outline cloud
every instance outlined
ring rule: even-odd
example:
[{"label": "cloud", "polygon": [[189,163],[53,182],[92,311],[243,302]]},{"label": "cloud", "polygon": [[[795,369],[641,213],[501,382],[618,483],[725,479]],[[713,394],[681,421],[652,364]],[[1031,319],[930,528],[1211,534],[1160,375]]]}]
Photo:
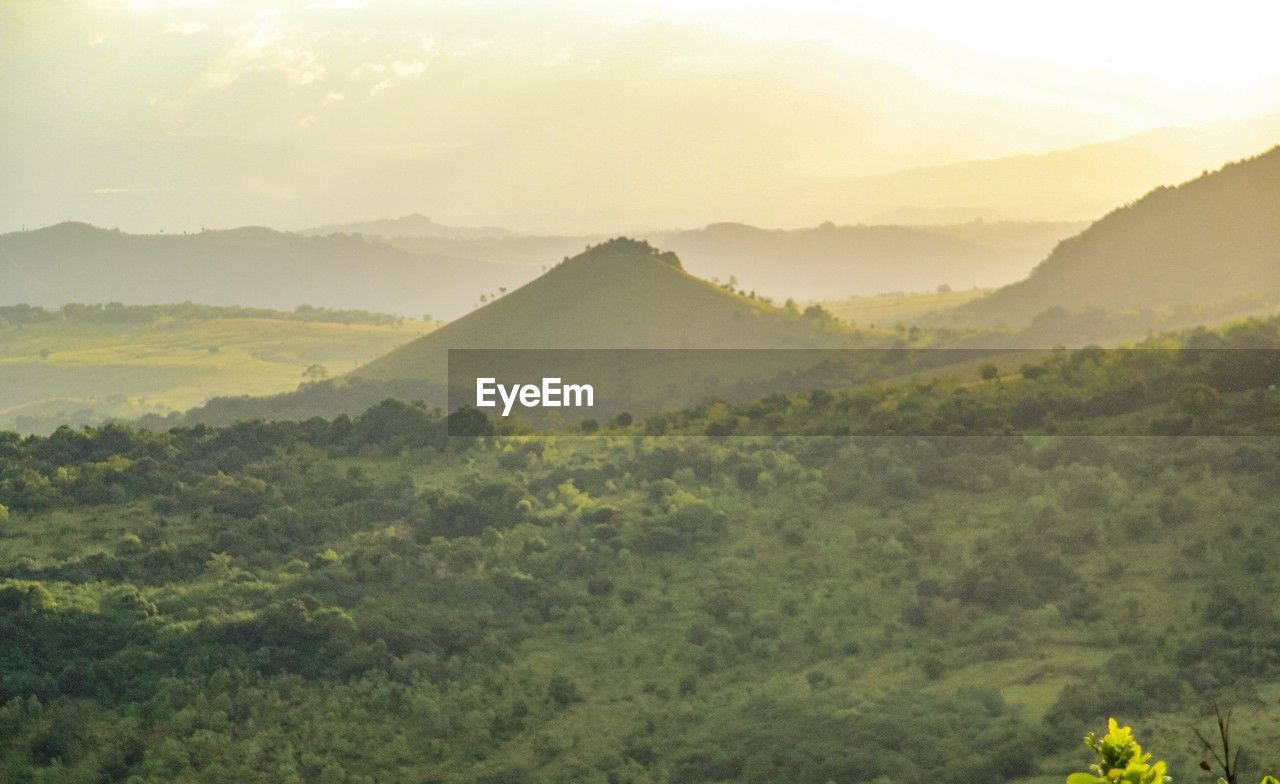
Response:
[{"label": "cloud", "polygon": [[205,31],[210,29],[208,24],[202,21],[196,20],[189,20],[187,21],[171,23],[164,28],[165,32],[182,36],[186,36]]},{"label": "cloud", "polygon": [[358,81],[369,75],[381,75],[387,71],[387,67],[381,63],[373,62],[367,62],[359,65],[351,71],[350,78],[353,81]]},{"label": "cloud", "polygon": [[232,44],[213,68],[206,73],[202,81],[202,88],[209,90],[224,90],[248,73],[277,73],[294,85],[307,85],[323,80],[328,70],[312,46],[317,41],[301,35],[289,35],[276,15],[265,13],[223,31]]},{"label": "cloud", "polygon": [[392,69],[395,76],[402,79],[415,77],[420,75],[426,70],[427,65],[424,61],[415,59],[416,60],[398,60],[392,64]]},{"label": "cloud", "polygon": [[159,189],[150,187],[131,187],[111,186],[95,187],[89,192],[93,195],[113,195],[132,194],[155,193]]}]

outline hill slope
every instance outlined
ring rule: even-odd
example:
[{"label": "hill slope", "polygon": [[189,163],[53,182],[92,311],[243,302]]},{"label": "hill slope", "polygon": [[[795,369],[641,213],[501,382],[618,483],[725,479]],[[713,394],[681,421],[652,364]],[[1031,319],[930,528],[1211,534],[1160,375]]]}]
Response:
[{"label": "hill slope", "polygon": [[683,272],[674,253],[659,253],[646,243],[617,238],[558,265],[542,277],[423,338],[414,341],[354,372],[354,377],[369,379],[425,378],[439,380],[446,376],[447,349],[476,348],[530,349],[595,348],[773,348],[848,345],[849,333],[821,327],[817,322],[726,291]]},{"label": "hill slope", "polygon": [[1064,242],[1024,281],[1005,287],[989,297],[966,304],[947,316],[952,322],[972,325],[1023,324],[1049,308],[1151,309],[1202,306],[1210,303],[1240,300],[1242,311],[1280,301],[1280,200],[1280,146],[1263,155],[1228,166],[1177,187],[1160,187],[1135,203],[1116,210],[1079,235]]},{"label": "hill slope", "polygon": [[26,303],[56,308],[68,302],[120,301],[130,304],[156,304],[186,301],[214,304],[290,309],[303,304],[328,307],[364,309],[418,317],[427,312],[437,318],[452,318],[472,308],[481,294],[527,281],[533,274],[524,266],[481,263],[413,253],[357,237],[339,236],[312,238],[253,227],[188,235],[131,235],[78,223],[64,223],[38,230],[0,235],[0,304]]}]

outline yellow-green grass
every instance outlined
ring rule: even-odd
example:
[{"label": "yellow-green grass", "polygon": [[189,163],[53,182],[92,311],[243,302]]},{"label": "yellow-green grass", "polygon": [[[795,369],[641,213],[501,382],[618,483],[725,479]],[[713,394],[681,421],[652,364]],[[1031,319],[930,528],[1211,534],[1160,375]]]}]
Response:
[{"label": "yellow-green grass", "polygon": [[901,322],[907,323],[923,315],[955,307],[977,299],[990,293],[992,289],[975,288],[964,290],[922,293],[890,293],[826,301],[819,303],[836,318],[863,326],[892,326]]},{"label": "yellow-green grass", "polygon": [[413,320],[397,325],[346,324],[275,319],[230,318],[224,319],[161,319],[145,324],[108,324],[56,321],[0,328],[0,428],[44,430],[64,421],[71,425],[113,417],[126,417],[188,409],[218,395],[269,394],[296,389],[310,366],[319,365],[330,375],[340,374],[430,331],[433,325]]}]

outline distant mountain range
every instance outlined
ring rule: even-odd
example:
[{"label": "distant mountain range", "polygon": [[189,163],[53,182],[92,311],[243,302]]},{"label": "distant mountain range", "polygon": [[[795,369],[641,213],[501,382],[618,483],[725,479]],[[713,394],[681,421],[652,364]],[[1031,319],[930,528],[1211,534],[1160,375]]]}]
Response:
[{"label": "distant mountain range", "polygon": [[[1084,222],[990,223],[976,221],[962,224],[933,226],[839,226],[829,223],[810,228],[774,231],[738,223],[718,223],[696,230],[635,232],[631,235],[678,254],[688,272],[707,279],[736,280],[738,288],[778,299],[815,300],[839,296],[868,295],[894,291],[930,291],[944,284],[959,288],[998,286],[1021,279],[1063,239],[1086,227]],[[524,236],[515,234],[463,239],[443,233],[418,236],[403,234],[383,237],[391,244],[413,252],[544,267],[607,239],[601,236]]]},{"label": "distant mountain range", "polygon": [[[739,292],[804,302],[891,292],[1007,286],[944,313],[912,317],[928,325],[1024,328],[1046,310],[1180,311],[1157,319],[1130,320],[1120,331],[1148,326],[1166,328],[1269,310],[1280,282],[1280,153],[1273,151],[1174,188],[1161,187],[1086,228],[1080,223],[975,222],[935,226],[840,226],[829,223],[806,229],[772,230],[725,222],[694,230],[640,233],[636,236],[679,255],[683,266],[677,272],[727,284]],[[447,227],[418,214],[396,219],[322,227],[300,234],[253,227],[188,235],[132,235],[73,222],[0,236],[0,304],[26,303],[55,307],[71,302],[171,303],[180,301],[290,309],[302,304],[454,319],[600,242],[598,237],[520,236],[496,227]],[[1087,160],[1121,162],[1163,160],[1158,150],[1194,142],[1197,131],[1156,132],[1138,152],[1133,141],[1094,146]],[[618,285],[584,276],[564,288],[576,298],[610,300]],[[1270,125],[1258,120],[1215,137],[1218,147],[1251,139]],[[545,314],[582,303],[556,300],[557,285],[540,281],[533,291],[548,298]],[[1048,157],[1021,159],[1018,179],[1031,182]],[[507,333],[522,340],[540,332],[517,318]],[[1049,167],[1071,167],[1082,151],[1065,151]],[[655,317],[635,327],[661,337],[663,321]],[[464,334],[462,326],[442,331],[437,340]],[[985,164],[965,164],[977,182]],[[730,295],[711,283],[699,282],[711,294]],[[695,304],[668,317],[688,320]],[[563,264],[546,280],[564,282]],[[1057,193],[1058,184],[1046,177],[1043,188]]]},{"label": "distant mountain range", "polygon": [[130,305],[183,302],[290,309],[302,304],[338,308],[355,308],[420,317],[429,314],[438,319],[452,319],[472,309],[484,295],[528,281],[537,271],[520,265],[453,259],[436,254],[414,253],[372,240],[346,235],[311,237],[254,227],[186,235],[133,235],[77,223],[64,223],[38,230],[0,235],[0,304],[26,303],[56,308],[68,302],[122,302]]},{"label": "distant mountain range", "polygon": [[[521,236],[495,228],[446,227],[419,215],[399,219],[321,228],[298,234],[253,227],[188,235],[133,235],[74,222],[0,236],[0,304],[26,303],[54,307],[73,302],[173,303],[182,301],[290,309],[302,304],[360,309],[452,320],[494,296],[531,280],[543,270],[606,238]],[[703,229],[638,235],[679,253],[690,273],[709,279],[735,280],[737,288],[781,300],[791,298],[802,301],[879,292],[932,290],[943,283],[958,287],[1001,285],[1021,278],[1060,240],[1082,227],[1075,224],[972,224],[938,227],[826,226],[786,231],[761,229],[740,224],[717,224]]]},{"label": "distant mountain range", "polygon": [[385,219],[327,225],[301,231],[303,236],[325,236],[336,233],[355,234],[386,240],[404,237],[449,239],[457,240],[491,239],[511,236],[513,232],[497,227],[460,227],[441,224],[421,214],[414,213],[393,219]]}]

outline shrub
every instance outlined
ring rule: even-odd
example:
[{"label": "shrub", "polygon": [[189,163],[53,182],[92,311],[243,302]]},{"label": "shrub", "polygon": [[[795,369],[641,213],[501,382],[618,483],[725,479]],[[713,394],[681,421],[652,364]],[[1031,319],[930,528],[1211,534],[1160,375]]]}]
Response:
[{"label": "shrub", "polygon": [[1076,772],[1067,777],[1066,784],[1165,784],[1166,764],[1162,761],[1150,763],[1151,754],[1143,752],[1130,727],[1120,727],[1115,719],[1108,720],[1108,732],[1102,738],[1091,732],[1083,741],[1098,755],[1098,761],[1090,766],[1090,773]]},{"label": "shrub", "polygon": [[556,675],[549,682],[547,692],[549,697],[560,706],[566,706],[574,702],[581,701],[583,698],[575,682],[566,676],[562,675]]}]

